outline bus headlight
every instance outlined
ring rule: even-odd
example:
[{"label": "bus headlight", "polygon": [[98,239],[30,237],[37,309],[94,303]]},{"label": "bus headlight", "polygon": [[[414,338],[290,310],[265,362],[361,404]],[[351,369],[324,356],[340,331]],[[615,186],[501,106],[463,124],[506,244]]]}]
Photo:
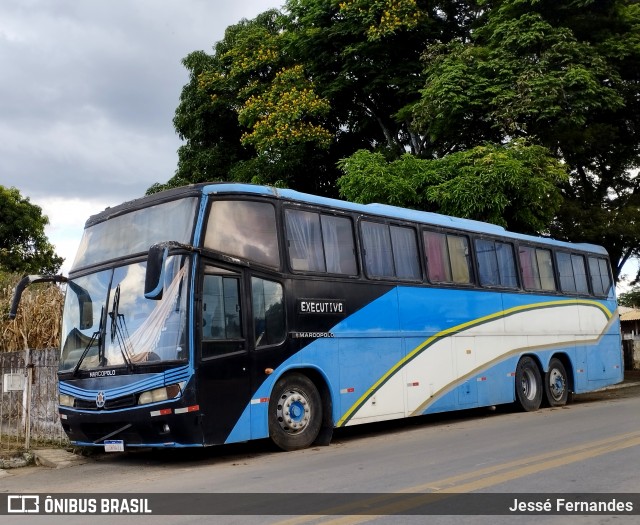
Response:
[{"label": "bus headlight", "polygon": [[66,406],[73,407],[74,405],[74,401],[75,401],[74,397],[66,394],[60,394],[59,397],[59,405],[62,406]]},{"label": "bus headlight", "polygon": [[158,402],[176,398],[180,395],[184,388],[186,382],[179,383],[141,393],[138,399],[138,405],[141,405]]}]

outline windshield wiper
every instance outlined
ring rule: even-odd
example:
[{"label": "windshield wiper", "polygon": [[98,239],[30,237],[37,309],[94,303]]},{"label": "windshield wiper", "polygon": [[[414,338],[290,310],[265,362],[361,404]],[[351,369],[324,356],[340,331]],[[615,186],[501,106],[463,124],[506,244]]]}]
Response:
[{"label": "windshield wiper", "polygon": [[90,340],[77,362],[72,371],[72,376],[75,377],[83,361],[96,340],[98,340],[98,349],[99,353],[102,339],[101,335],[102,325],[104,314],[104,305],[101,310],[100,321],[98,326],[98,330],[93,333]]},{"label": "windshield wiper", "polygon": [[[124,318],[124,314],[119,314],[120,292],[120,285],[118,285],[114,293],[113,310],[108,314],[111,318],[111,343],[116,340],[123,359],[130,372],[133,372],[135,367],[132,361],[131,356],[127,348],[126,343],[129,339],[129,336]],[[122,326],[118,326],[120,321]]]}]

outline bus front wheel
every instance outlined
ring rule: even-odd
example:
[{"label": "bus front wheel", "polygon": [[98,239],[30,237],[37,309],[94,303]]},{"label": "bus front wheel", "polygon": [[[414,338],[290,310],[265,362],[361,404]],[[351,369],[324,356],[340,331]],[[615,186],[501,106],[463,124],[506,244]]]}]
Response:
[{"label": "bus front wheel", "polygon": [[545,393],[548,404],[552,407],[565,406],[568,399],[568,377],[565,367],[559,359],[554,358],[550,361],[548,371],[545,378]]},{"label": "bus front wheel", "polygon": [[286,451],[298,450],[309,447],[315,440],[319,433],[322,424],[323,410],[321,397],[314,383],[305,375],[295,373],[284,376],[276,382],[269,401],[269,436],[277,446]]},{"label": "bus front wheel", "polygon": [[543,393],[543,385],[540,370],[537,364],[533,358],[526,356],[521,358],[517,365],[515,378],[516,398],[519,405],[524,411],[535,411],[539,409],[541,405]]}]

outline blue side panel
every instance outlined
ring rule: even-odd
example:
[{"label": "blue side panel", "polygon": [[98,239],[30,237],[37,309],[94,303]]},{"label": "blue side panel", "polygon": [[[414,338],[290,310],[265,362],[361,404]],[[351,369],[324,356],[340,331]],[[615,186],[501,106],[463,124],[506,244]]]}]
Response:
[{"label": "blue side panel", "polygon": [[591,347],[585,351],[587,358],[587,386],[586,390],[591,390],[619,382],[623,380],[624,370],[622,350],[618,328],[615,324],[601,340],[597,347]]},{"label": "blue side panel", "polygon": [[[277,368],[252,396],[253,402],[245,410],[229,436],[227,443],[246,440],[242,427],[249,419],[251,423],[250,439],[268,438],[268,400],[275,381],[289,370],[300,368],[315,368],[325,377],[333,400],[333,420],[338,421],[345,407],[370,387],[381,374],[403,357],[402,341],[399,337],[398,302],[397,288],[389,292],[342,321],[331,329],[334,338],[318,339],[312,342]],[[347,385],[341,385],[341,381],[345,374],[345,368],[349,368],[352,374]],[[342,388],[354,391],[341,394]],[[364,349],[366,354],[360,353]]]},{"label": "blue side panel", "polygon": [[518,356],[513,356],[478,374],[475,378],[478,388],[478,406],[484,406],[514,402],[515,396],[515,384],[514,373],[518,360]]},{"label": "blue side panel", "polygon": [[511,357],[483,371],[464,381],[457,383],[446,393],[440,396],[434,403],[427,407],[423,414],[437,413],[446,411],[509,403],[514,401],[515,386],[513,372],[516,368],[518,357]]},{"label": "blue side panel", "polygon": [[[353,338],[343,339],[339,341],[341,367],[340,372],[340,391],[339,396],[333,399],[339,399],[341,403],[333,403],[340,406],[338,411],[334,410],[334,421],[338,421],[341,415],[350,408],[357,399],[362,395],[388,370],[405,357],[401,338],[386,337],[378,338],[370,337],[366,338]],[[378,415],[395,413],[399,410],[388,405],[380,405]]]},{"label": "blue side panel", "polygon": [[[450,364],[446,359],[424,360],[434,362],[452,378],[466,370],[472,373],[455,381],[445,391],[435,392],[433,402],[418,409],[424,414],[456,409],[513,402],[515,393],[514,374],[521,351],[535,354],[543,370],[547,370],[550,358],[559,352],[568,356],[576,392],[594,389],[622,378],[621,355],[617,322],[613,322],[604,338],[601,333],[585,334],[588,341],[583,344],[567,343],[550,347],[543,341],[538,344],[524,321],[522,325],[515,316],[530,309],[573,304],[572,300],[555,296],[442,289],[406,286],[393,289],[331,327],[332,338],[317,339],[280,365],[252,396],[252,404],[246,407],[228,442],[268,437],[268,400],[275,381],[287,371],[297,368],[315,368],[325,377],[333,400],[333,420],[343,426],[365,403],[367,418],[395,417],[406,408],[409,414],[414,410],[416,397],[390,400],[391,408],[374,406],[372,396],[400,373],[415,358],[423,353],[449,351],[443,340],[450,337]],[[465,330],[491,322],[497,337],[509,336],[503,330],[507,328],[516,339],[513,348],[505,348],[505,357],[489,362],[484,369],[480,361],[474,365],[475,353],[466,350],[476,347],[475,337],[492,337],[490,332],[467,336]],[[607,315],[615,309],[615,300],[583,301],[576,299],[576,303],[606,306],[601,315]],[[421,371],[421,388],[429,388],[429,371]],[[250,437],[243,429],[250,420]],[[378,399],[380,405],[388,402]]]},{"label": "blue side panel", "polygon": [[346,336],[362,337],[399,336],[400,326],[398,307],[398,296],[399,288],[394,288],[373,302],[349,316],[332,328],[332,332],[337,335]]},{"label": "blue side panel", "polygon": [[[234,428],[224,443],[234,443],[247,441],[251,439],[256,439],[264,437],[267,437],[268,433],[263,435],[259,434],[255,436],[252,435],[252,411],[253,405],[249,404],[245,409]],[[268,403],[264,403],[265,406],[268,406]]]},{"label": "blue side panel", "polygon": [[587,366],[588,349],[584,346],[579,346],[574,349],[574,358],[572,361],[573,366],[574,390],[576,393],[583,392],[588,389]]},{"label": "blue side panel", "polygon": [[[268,437],[268,400],[274,385],[278,378],[287,371],[302,368],[316,369],[324,378],[329,388],[333,400],[339,399],[339,387],[333,378],[339,377],[339,369],[338,346],[334,339],[318,339],[313,342],[279,366],[261,385],[252,397],[252,402],[245,409],[225,442],[228,443]],[[341,409],[334,404],[334,416]]]},{"label": "blue side panel", "polygon": [[500,295],[496,294],[444,289],[433,289],[402,287],[397,289],[399,300],[399,318],[401,319],[403,335],[407,336],[418,335],[427,337],[446,329],[466,322],[492,314],[501,309]]}]

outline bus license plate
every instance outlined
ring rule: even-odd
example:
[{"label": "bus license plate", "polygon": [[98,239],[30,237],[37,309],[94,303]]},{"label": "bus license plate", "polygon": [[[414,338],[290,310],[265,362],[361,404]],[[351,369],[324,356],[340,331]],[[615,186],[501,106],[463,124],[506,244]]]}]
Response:
[{"label": "bus license plate", "polygon": [[124,450],[124,441],[122,440],[105,440],[104,442],[105,452],[123,452]]}]

